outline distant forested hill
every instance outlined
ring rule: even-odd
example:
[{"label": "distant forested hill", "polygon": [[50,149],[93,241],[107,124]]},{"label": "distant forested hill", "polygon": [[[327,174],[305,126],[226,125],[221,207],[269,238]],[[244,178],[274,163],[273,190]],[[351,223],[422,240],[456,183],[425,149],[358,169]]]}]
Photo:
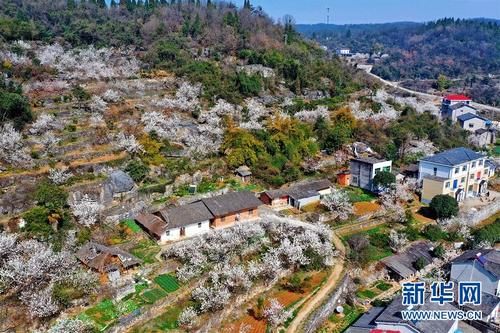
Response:
[{"label": "distant forested hill", "polygon": [[494,74],[500,74],[500,21],[485,19],[466,20],[443,19],[423,24],[405,22],[384,24],[332,26],[322,25],[307,26],[301,25],[297,29],[308,37],[313,38],[332,49],[343,47],[351,48],[353,52],[371,53],[376,52],[388,53],[390,57],[383,60],[375,65],[374,72],[387,79],[396,80],[416,78],[421,79],[436,79],[440,73],[452,78],[463,77],[469,75]]},{"label": "distant forested hill", "polygon": [[372,57],[367,61],[374,65],[373,73],[392,81],[403,81],[404,85],[410,88],[425,91],[436,89],[460,92],[470,94],[476,101],[493,105],[500,105],[500,33],[500,20],[482,19],[459,20],[445,18],[434,22],[425,23],[412,23],[406,22],[382,24],[348,25],[301,25],[297,28],[302,34],[317,41],[333,50],[343,47],[349,48],[354,52],[374,54],[386,53],[390,56],[381,58]]}]

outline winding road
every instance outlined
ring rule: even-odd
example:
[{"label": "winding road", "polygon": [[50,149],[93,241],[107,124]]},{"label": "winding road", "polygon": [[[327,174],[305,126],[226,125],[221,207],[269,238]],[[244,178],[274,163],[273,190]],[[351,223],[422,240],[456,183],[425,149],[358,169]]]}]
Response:
[{"label": "winding road", "polygon": [[[374,74],[369,70],[365,70],[368,75],[372,77],[386,85],[394,88],[420,97],[429,99],[433,101],[440,101],[443,96],[426,93],[416,91],[406,88],[402,87],[396,82],[389,81],[382,78]],[[471,105],[472,106],[479,109],[492,111],[496,112],[500,112],[500,108],[488,105],[472,102]]]}]

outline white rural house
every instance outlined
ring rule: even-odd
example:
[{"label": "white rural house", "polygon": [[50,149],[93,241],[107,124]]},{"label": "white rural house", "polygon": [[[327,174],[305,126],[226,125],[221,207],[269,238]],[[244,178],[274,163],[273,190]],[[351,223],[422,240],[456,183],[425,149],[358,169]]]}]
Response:
[{"label": "white rural house", "polygon": [[441,112],[443,119],[449,119],[453,122],[456,122],[458,117],[467,114],[467,113],[476,114],[477,110],[469,104],[473,101],[469,97],[462,95],[448,95],[443,98]]},{"label": "white rural house", "polygon": [[373,191],[376,190],[373,184],[373,180],[376,174],[382,171],[391,172],[392,168],[392,161],[388,160],[382,160],[370,157],[361,157],[350,160],[350,166],[351,180],[350,184],[353,186],[362,188],[369,191]]},{"label": "white rural house", "polygon": [[472,132],[474,132],[480,129],[485,129],[491,127],[492,123],[491,120],[473,113],[467,113],[457,117],[458,122],[460,126],[461,127],[466,130]]},{"label": "white rural house", "polygon": [[145,213],[138,215],[135,219],[145,230],[161,244],[170,241],[175,241],[185,237],[193,237],[210,231],[210,221],[212,215],[205,205],[201,202],[196,202],[186,205],[163,209],[158,212],[161,218],[155,214]]}]

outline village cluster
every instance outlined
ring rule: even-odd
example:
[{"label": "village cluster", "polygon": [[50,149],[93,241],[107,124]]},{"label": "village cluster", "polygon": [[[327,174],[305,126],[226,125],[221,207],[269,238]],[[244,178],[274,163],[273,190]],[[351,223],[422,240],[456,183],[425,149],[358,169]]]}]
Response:
[{"label": "village cluster", "polygon": [[[50,80],[43,76],[22,86],[38,115],[22,128],[6,122],[0,128],[0,228],[0,330],[27,329],[27,318],[33,319],[33,327],[53,333],[103,331],[169,331],[278,332],[282,331],[372,333],[494,332],[500,330],[500,253],[495,248],[499,235],[498,153],[496,149],[498,122],[484,117],[484,112],[467,95],[447,94],[435,104],[373,85],[353,97],[348,87],[338,96],[320,90],[302,89],[281,82],[277,68],[252,63],[256,53],[240,59],[224,58],[234,71],[242,91],[227,100],[207,94],[207,87],[163,70],[146,71],[132,50],[94,47],[67,50],[58,44],[17,42],[12,43],[19,53],[3,50],[0,54],[11,66],[23,68],[39,62],[56,73]],[[435,303],[426,301],[432,296],[426,291],[423,304],[412,307],[403,304],[402,284],[418,281],[482,282],[481,304]],[[403,320],[401,310],[480,310],[481,321],[448,320],[436,322]],[[201,50],[189,70],[219,70],[208,59],[210,50]],[[445,129],[434,142],[425,127],[426,119]],[[171,45],[163,45],[158,52],[170,60],[179,56]],[[459,133],[462,141],[447,141],[442,134]],[[383,132],[385,147],[373,147]],[[340,57],[350,57],[348,50],[340,50]],[[411,119],[424,123],[412,129]],[[296,63],[283,60],[287,69]],[[349,68],[358,76],[367,73]],[[277,62],[280,56],[265,54]]]}]

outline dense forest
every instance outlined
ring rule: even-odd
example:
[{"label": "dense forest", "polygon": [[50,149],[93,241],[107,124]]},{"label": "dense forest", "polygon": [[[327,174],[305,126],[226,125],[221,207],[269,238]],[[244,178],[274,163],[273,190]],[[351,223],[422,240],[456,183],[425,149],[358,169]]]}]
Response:
[{"label": "dense forest", "polygon": [[[17,40],[33,40],[45,43],[58,43],[66,49],[91,45],[97,47],[129,47],[140,58],[143,70],[163,69],[195,82],[201,82],[204,87],[204,97],[211,101],[221,98],[231,102],[240,102],[242,98],[255,95],[263,88],[274,90],[275,85],[260,76],[238,72],[234,64],[221,61],[229,56],[249,64],[262,65],[273,69],[292,91],[299,94],[306,89],[317,90],[334,95],[343,95],[358,89],[359,84],[353,80],[354,72],[343,66],[337,61],[328,59],[320,48],[301,39],[294,30],[292,17],[285,18],[283,25],[277,25],[259,8],[254,8],[247,1],[242,9],[230,3],[190,1],[186,2],[149,1],[143,2],[128,1],[112,2],[110,8],[102,1],[38,1],[6,0],[0,9],[0,43],[7,44]],[[30,65],[16,66],[6,61],[2,65],[2,71],[7,75],[21,80],[42,79],[50,75],[50,69],[32,54],[17,46],[8,46],[9,52],[21,57],[34,58]],[[21,118],[11,112],[3,112],[8,119]],[[317,81],[318,73],[328,80]],[[22,116],[26,120],[30,117]]]},{"label": "dense forest", "polygon": [[298,26],[298,30],[308,37],[315,39],[333,50],[343,47],[349,48],[354,52],[376,55],[387,54],[388,57],[371,57],[368,62],[374,64],[373,72],[386,79],[394,81],[407,80],[437,80],[440,75],[459,81],[450,82],[449,88],[471,94],[476,100],[495,105],[500,104],[500,92],[495,86],[495,76],[500,75],[500,25],[498,21],[482,19],[470,20],[447,18],[423,24],[405,22],[385,24],[332,26],[328,25]]}]

